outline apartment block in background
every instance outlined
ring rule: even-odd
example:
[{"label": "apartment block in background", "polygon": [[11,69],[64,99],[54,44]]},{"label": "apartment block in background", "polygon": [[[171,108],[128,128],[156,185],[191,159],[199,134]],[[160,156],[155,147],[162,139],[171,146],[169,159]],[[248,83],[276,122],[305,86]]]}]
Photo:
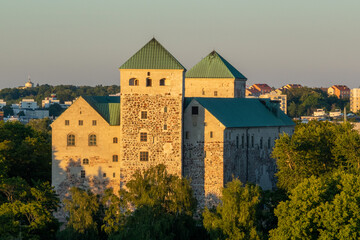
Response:
[{"label": "apartment block in background", "polygon": [[351,89],[350,98],[350,111],[355,113],[359,111],[360,109],[360,88],[353,88],[355,89]]},{"label": "apartment block in background", "polygon": [[328,95],[334,95],[338,97],[340,99],[346,99],[350,98],[350,90],[347,86],[343,85],[333,85],[332,87],[328,88]]}]

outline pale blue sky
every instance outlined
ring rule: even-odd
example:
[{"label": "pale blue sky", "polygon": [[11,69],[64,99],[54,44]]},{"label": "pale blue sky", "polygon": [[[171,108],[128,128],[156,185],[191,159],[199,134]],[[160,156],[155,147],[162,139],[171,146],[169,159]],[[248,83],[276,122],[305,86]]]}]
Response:
[{"label": "pale blue sky", "polygon": [[298,83],[308,86],[328,87],[334,84],[345,84],[352,88],[360,86],[360,0],[354,0],[185,0],[181,1],[163,0],[144,0],[138,1],[106,0],[100,1],[88,0],[0,0],[0,88],[19,86],[24,84],[29,73],[34,83],[45,84],[104,85],[119,84],[119,73],[117,68],[122,64],[154,36],[188,69],[189,69],[214,49],[216,50],[248,78],[248,84],[263,83],[278,87],[288,83]]}]

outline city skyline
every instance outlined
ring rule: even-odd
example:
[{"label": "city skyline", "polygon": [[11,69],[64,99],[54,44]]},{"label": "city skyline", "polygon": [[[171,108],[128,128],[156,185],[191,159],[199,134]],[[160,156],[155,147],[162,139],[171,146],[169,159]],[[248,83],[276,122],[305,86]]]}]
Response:
[{"label": "city skyline", "polygon": [[356,13],[360,6],[358,1],[299,1],[213,1],[189,1],[175,2],[162,0],[129,2],[109,1],[70,1],[52,2],[36,0],[31,2],[23,1],[1,1],[0,16],[0,29],[2,33],[0,59],[0,88],[23,86],[29,74],[34,83],[56,85],[62,84],[85,85],[119,85],[118,68],[134,51],[140,48],[153,37],[166,47],[188,70],[215,49],[248,78],[247,84],[264,83],[277,87],[291,83],[298,83],[305,86],[329,87],[335,84],[344,84],[351,88],[359,87],[359,74],[360,50],[358,46],[360,38],[359,28],[360,16]]}]

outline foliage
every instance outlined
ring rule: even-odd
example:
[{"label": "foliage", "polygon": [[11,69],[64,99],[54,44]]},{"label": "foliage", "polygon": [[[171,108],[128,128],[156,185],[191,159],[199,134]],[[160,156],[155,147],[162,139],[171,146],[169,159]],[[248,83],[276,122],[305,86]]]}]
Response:
[{"label": "foliage", "polygon": [[[46,134],[50,137],[51,131],[50,124],[51,124],[51,120],[48,118],[44,118],[42,119],[30,119],[29,123],[27,125],[31,127],[33,130],[38,131],[42,133]],[[51,141],[51,140],[49,137],[49,141]]]},{"label": "foliage", "polygon": [[51,146],[50,135],[47,133],[40,132],[29,126],[26,126],[18,122],[6,122],[0,121],[0,176],[9,178],[18,176],[27,181],[27,183],[32,184],[32,181],[50,181],[51,175]]},{"label": "foliage", "polygon": [[11,239],[20,236],[20,235],[26,239],[50,239],[55,237],[55,233],[58,228],[58,223],[52,213],[58,208],[59,201],[53,189],[49,183],[35,183],[33,187],[29,186],[24,180],[19,177],[15,178],[3,179],[0,184],[0,193],[2,197],[0,201],[0,236]]},{"label": "foliage", "polygon": [[293,135],[282,134],[276,142],[272,155],[277,160],[278,171],[277,175],[278,179],[278,186],[287,190],[292,189],[303,180],[311,176],[321,176],[330,173],[339,168],[349,171],[358,171],[360,168],[360,138],[359,133],[352,129],[351,124],[336,124],[329,122],[310,121],[308,124],[298,124]]},{"label": "foliage", "polygon": [[65,208],[69,214],[67,225],[65,230],[58,234],[58,239],[99,239],[99,234],[98,229],[99,225],[97,221],[97,216],[99,213],[99,198],[90,191],[86,191],[75,187],[70,188],[71,199],[64,199]]},{"label": "foliage", "polygon": [[196,201],[193,196],[191,187],[186,179],[181,179],[174,175],[168,174],[164,165],[160,165],[150,168],[142,173],[138,170],[134,175],[133,180],[129,181],[126,186],[128,190],[121,193],[127,205],[135,209],[130,215],[126,217],[124,224],[121,228],[122,230],[112,235],[112,239],[199,239],[202,237],[196,234],[202,230],[198,228],[193,218],[196,208]]},{"label": "foliage", "polygon": [[358,174],[343,173],[335,173],[330,177],[317,178],[313,176],[305,180],[290,192],[290,200],[280,203],[274,212],[279,219],[279,226],[270,232],[271,239],[360,239],[360,217],[358,213],[360,212],[360,193],[358,190],[360,186],[360,177]]},{"label": "foliage", "polygon": [[109,86],[105,86],[99,85],[94,87],[86,86],[60,85],[56,86],[46,85],[37,86],[33,88],[20,89],[16,88],[7,88],[0,90],[0,99],[4,99],[8,104],[17,103],[24,98],[34,98],[38,105],[41,105],[41,102],[44,98],[49,96],[54,93],[56,94],[58,99],[62,102],[67,101],[71,101],[82,95],[83,96],[104,96],[117,93],[120,91],[120,87],[116,85]]},{"label": "foliage", "polygon": [[59,104],[55,103],[51,105],[50,104],[49,111],[49,116],[56,117],[60,116],[63,111],[64,113],[65,108],[64,110]]},{"label": "foliage", "polygon": [[210,234],[211,239],[254,239],[260,239],[261,235],[259,231],[259,223],[256,218],[259,207],[261,192],[260,187],[249,184],[247,184],[243,187],[241,182],[235,178],[232,182],[228,182],[222,193],[221,203],[216,208],[216,210],[210,210],[206,208],[203,214],[204,220],[203,219],[204,226]]},{"label": "foliage", "polygon": [[345,106],[349,110],[349,99],[339,99],[335,96],[328,96],[327,92],[325,92],[319,88],[314,88],[302,87],[304,88],[288,89],[283,93],[287,95],[288,107],[288,115],[291,117],[299,117],[305,115],[310,115],[318,108],[324,108],[328,111],[333,110],[337,108],[342,110]]}]

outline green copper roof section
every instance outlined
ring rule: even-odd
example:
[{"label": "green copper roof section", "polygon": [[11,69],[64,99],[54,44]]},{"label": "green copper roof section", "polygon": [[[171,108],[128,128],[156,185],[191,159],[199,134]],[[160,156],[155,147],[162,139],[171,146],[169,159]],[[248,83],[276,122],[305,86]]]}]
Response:
[{"label": "green copper roof section", "polygon": [[219,54],[215,51],[213,51],[198,63],[186,73],[186,78],[227,78],[248,79],[243,75],[234,67]]},{"label": "green copper roof section", "polygon": [[[213,115],[226,127],[267,127],[290,126],[295,126],[294,122],[275,105],[268,99],[227,98],[191,98],[195,100]],[[184,104],[188,104],[189,100],[187,98]]]},{"label": "green copper roof section", "polygon": [[123,64],[119,69],[181,69],[185,69],[177,60],[174,56],[172,56],[154,37],[142,48]]},{"label": "green copper roof section", "polygon": [[120,97],[118,96],[84,96],[83,98],[112,126],[116,125],[120,125]]}]

